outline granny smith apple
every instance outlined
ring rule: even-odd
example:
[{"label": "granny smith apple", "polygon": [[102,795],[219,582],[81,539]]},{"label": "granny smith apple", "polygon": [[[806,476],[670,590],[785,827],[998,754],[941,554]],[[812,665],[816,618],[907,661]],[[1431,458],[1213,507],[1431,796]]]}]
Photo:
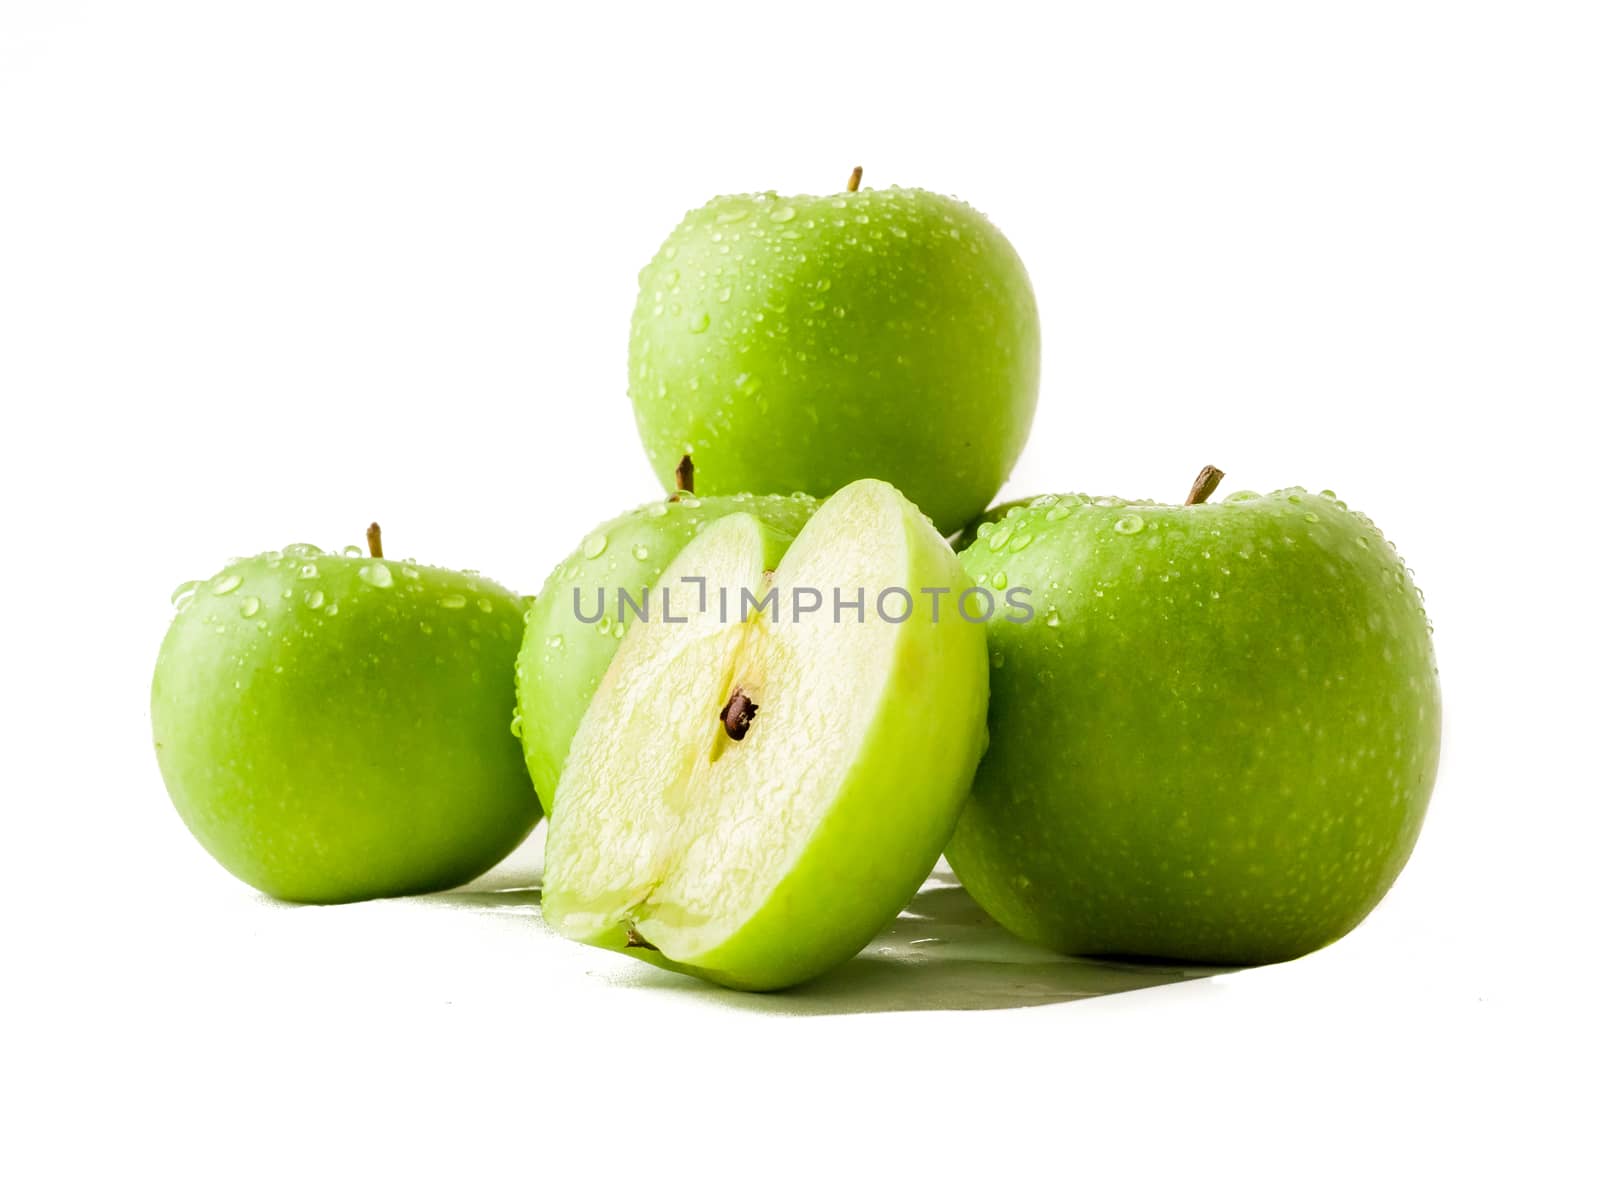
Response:
[{"label": "granny smith apple", "polygon": [[822,196],[736,195],[719,197],[687,215],[642,272],[630,343],[630,393],[645,449],[665,486],[682,454],[694,454],[703,494],[805,492],[824,497],[855,478],[878,477],[896,484],[943,531],[955,530],[979,514],[1007,477],[1030,430],[1038,392],[1040,335],[1034,296],[1020,257],[998,229],[976,210],[952,197],[899,187]]},{"label": "granny smith apple", "polygon": [[647,957],[733,987],[765,991],[801,982],[852,956],[917,890],[950,836],[983,745],[988,666],[982,626],[952,617],[949,596],[969,586],[954,554],[920,512],[886,482],[852,483],[823,504],[770,572],[766,565],[784,540],[748,513],[725,517],[706,528],[663,572],[677,614],[636,623],[622,642],[577,731],[551,816],[543,897],[546,919],[565,936]]},{"label": "granny smith apple", "polygon": [[298,544],[233,563],[206,581],[186,585],[174,596],[178,609],[157,659],[151,701],[156,754],[171,798],[187,827],[220,864],[250,885],[285,900],[326,903],[438,890],[469,881],[516,848],[541,813],[508,723],[514,702],[513,669],[524,621],[519,596],[476,575],[376,557],[329,553]]},{"label": "granny smith apple", "polygon": [[[810,496],[695,496],[682,487],[668,497],[637,508],[597,527],[549,576],[527,613],[527,628],[516,668],[519,728],[528,771],[547,810],[552,806],[567,753],[580,721],[627,628],[638,615],[635,605],[656,582],[665,567],[704,526],[721,517],[742,512],[753,515],[776,533],[793,537],[817,509]],[[680,463],[684,484],[692,483],[692,464]]]},{"label": "granny smith apple", "polygon": [[1417,840],[1435,776],[1440,744],[1440,691],[1422,599],[1401,559],[1372,523],[1327,492],[1235,493],[1219,504],[1202,502],[1214,472],[1197,484],[1193,504],[1168,505],[1075,495],[1041,496],[982,527],[961,559],[976,581],[995,590],[1028,589],[1032,618],[991,621],[991,744],[947,857],[967,889],[992,916],[1017,935],[1069,953],[1138,956],[1243,964],[1292,959],[1338,939],[1361,921],[1394,882]]}]

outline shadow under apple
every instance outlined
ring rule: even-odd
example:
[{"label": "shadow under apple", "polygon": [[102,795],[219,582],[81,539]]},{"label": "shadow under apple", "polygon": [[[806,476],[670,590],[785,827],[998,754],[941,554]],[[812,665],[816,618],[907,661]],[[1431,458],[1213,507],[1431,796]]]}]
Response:
[{"label": "shadow under apple", "polygon": [[[1210,977],[1232,968],[1069,958],[1016,939],[985,914],[942,862],[902,913],[852,960],[805,984],[778,993],[744,993],[726,990],[699,979],[609,955],[605,977],[618,986],[692,993],[708,1001],[746,1010],[791,1015],[817,1015],[901,1011],[984,1010],[1050,1005]],[[499,912],[520,908],[536,916],[540,901],[537,874],[528,868],[498,872],[454,891],[423,898],[422,902]]]}]

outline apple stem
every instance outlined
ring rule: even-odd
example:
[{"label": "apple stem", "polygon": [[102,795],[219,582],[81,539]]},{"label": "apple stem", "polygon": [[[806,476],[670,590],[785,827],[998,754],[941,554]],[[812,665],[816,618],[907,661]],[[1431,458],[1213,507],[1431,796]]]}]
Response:
[{"label": "apple stem", "polygon": [[1200,471],[1193,484],[1185,501],[1186,506],[1203,503],[1213,494],[1226,473],[1213,465],[1207,465]]},{"label": "apple stem", "polygon": [[759,706],[739,687],[735,687],[728,702],[720,712],[719,717],[729,737],[735,741],[741,741],[747,733],[752,720],[758,712]]},{"label": "apple stem", "polygon": [[371,558],[383,558],[383,552],[380,523],[373,522],[369,526],[366,532],[367,542]]},{"label": "apple stem", "polygon": [[687,493],[692,494],[694,487],[694,468],[691,455],[685,453],[675,469],[676,494],[671,497],[669,502],[674,502],[678,500],[680,495]]},{"label": "apple stem", "polygon": [[858,165],[853,168],[847,184],[847,191],[853,193],[858,190],[863,174],[863,168]]},{"label": "apple stem", "polygon": [[640,935],[635,927],[630,924],[626,932],[626,946],[630,948],[640,948],[654,951],[659,949]]}]

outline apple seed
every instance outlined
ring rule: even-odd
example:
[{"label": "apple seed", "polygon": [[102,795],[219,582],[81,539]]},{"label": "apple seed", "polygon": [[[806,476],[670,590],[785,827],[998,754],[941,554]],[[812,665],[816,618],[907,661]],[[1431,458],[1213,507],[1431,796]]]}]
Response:
[{"label": "apple seed", "polygon": [[729,737],[738,742],[744,738],[759,707],[740,687],[735,687],[727,703],[720,712],[719,717]]}]

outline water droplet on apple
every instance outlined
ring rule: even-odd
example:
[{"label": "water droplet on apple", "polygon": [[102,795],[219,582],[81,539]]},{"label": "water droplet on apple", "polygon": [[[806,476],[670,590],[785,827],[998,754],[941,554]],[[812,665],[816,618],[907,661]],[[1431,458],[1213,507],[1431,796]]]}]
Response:
[{"label": "water droplet on apple", "polygon": [[607,536],[602,532],[595,532],[586,539],[582,546],[582,553],[586,559],[594,559],[605,551],[607,544]]},{"label": "water droplet on apple", "polygon": [[688,323],[688,332],[697,334],[705,332],[710,326],[710,313],[702,311],[690,317]]},{"label": "water droplet on apple", "polygon": [[307,543],[294,543],[285,547],[283,551],[284,555],[292,557],[307,557],[320,555],[324,552],[317,546]]},{"label": "water droplet on apple", "polygon": [[466,598],[458,594],[452,593],[444,596],[439,600],[440,607],[447,609],[456,610],[466,607]]},{"label": "water droplet on apple", "polygon": [[552,649],[559,649],[564,645],[563,637],[558,634],[550,636],[546,640],[546,646]]},{"label": "water droplet on apple", "polygon": [[643,544],[635,544],[632,549],[632,555],[636,560],[643,561],[649,558],[650,552],[648,547]]},{"label": "water droplet on apple", "polygon": [[668,511],[668,507],[666,503],[662,502],[654,502],[647,507],[647,511],[650,516],[657,517],[664,516]]},{"label": "water droplet on apple", "polygon": [[1008,578],[1004,571],[1000,571],[995,573],[992,579],[993,586],[997,589],[1003,589],[1007,586]]},{"label": "water droplet on apple", "polygon": [[1040,508],[1049,507],[1058,503],[1060,498],[1053,494],[1042,494],[1029,501],[1028,507],[1033,508]]},{"label": "water droplet on apple", "polygon": [[489,599],[485,597],[479,597],[477,601],[477,606],[482,613],[491,613],[493,609],[493,605]]},{"label": "water droplet on apple", "polygon": [[307,606],[313,609],[318,609],[322,608],[325,602],[325,597],[323,592],[319,590],[314,590],[305,595],[305,602]]},{"label": "water droplet on apple", "polygon": [[700,507],[701,503],[700,499],[692,495],[682,495],[678,502],[680,507],[686,509],[692,509]]},{"label": "water droplet on apple", "polygon": [[221,596],[231,593],[241,585],[242,581],[241,576],[230,574],[218,580],[213,585],[211,589],[214,595]]},{"label": "water droplet on apple", "polygon": [[992,550],[1000,550],[1007,544],[1012,536],[1012,529],[1010,525],[1003,524],[996,527],[989,539],[988,544]]},{"label": "water droplet on apple", "polygon": [[769,214],[770,218],[773,222],[782,224],[793,220],[796,215],[795,208],[785,205],[775,209]]},{"label": "water droplet on apple", "polygon": [[522,734],[523,724],[521,713],[514,713],[510,725],[510,732],[513,737],[520,738]]},{"label": "water droplet on apple", "polygon": [[302,565],[299,571],[299,576],[304,579],[308,579],[315,578],[319,575],[319,571],[315,563],[308,562]]},{"label": "water droplet on apple", "polygon": [[252,617],[260,610],[260,601],[258,597],[252,596],[244,599],[240,608],[241,615],[246,618]]},{"label": "water droplet on apple", "polygon": [[1009,548],[1010,552],[1014,553],[1027,547],[1033,541],[1033,534],[1024,532],[1012,538]]},{"label": "water droplet on apple", "polygon": [[171,602],[176,610],[180,612],[185,610],[192,604],[200,584],[196,581],[186,581],[178,586],[171,595]]},{"label": "water droplet on apple", "polygon": [[390,588],[393,584],[393,576],[388,566],[383,561],[373,561],[365,564],[358,571],[358,577],[371,586],[379,588]]},{"label": "water droplet on apple", "polygon": [[1260,493],[1249,490],[1240,490],[1228,494],[1224,499],[1223,503],[1238,503],[1256,500],[1261,498]]},{"label": "water droplet on apple", "polygon": [[1320,517],[1314,512],[1307,512],[1304,519],[1308,523],[1320,523]]},{"label": "water droplet on apple", "polygon": [[342,552],[345,557],[359,558],[364,556],[364,552],[361,547],[352,544],[344,546]]},{"label": "water droplet on apple", "polygon": [[1134,534],[1145,528],[1143,518],[1136,514],[1129,514],[1117,520],[1113,526],[1114,531],[1120,534]]}]

